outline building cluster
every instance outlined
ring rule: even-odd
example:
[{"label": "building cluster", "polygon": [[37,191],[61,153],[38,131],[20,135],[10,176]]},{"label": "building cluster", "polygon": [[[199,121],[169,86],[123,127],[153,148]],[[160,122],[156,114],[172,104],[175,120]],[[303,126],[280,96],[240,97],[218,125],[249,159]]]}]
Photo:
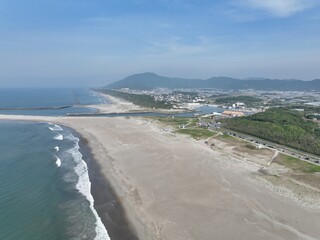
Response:
[{"label": "building cluster", "polygon": [[242,117],[246,115],[244,112],[238,111],[233,111],[227,110],[223,112],[222,115],[226,116],[235,117]]},{"label": "building cluster", "polygon": [[172,104],[174,109],[196,110],[200,106],[210,105],[215,104],[215,99],[223,97],[250,96],[261,99],[262,101],[256,105],[252,106],[253,105],[248,106],[240,100],[230,104],[224,104],[216,106],[224,110],[217,112],[198,113],[194,115],[203,115],[206,117],[223,118],[240,117],[264,111],[270,107],[281,106],[288,104],[306,104],[314,106],[320,106],[320,92],[312,92],[276,91],[244,90],[231,90],[209,89],[167,89],[161,88],[149,90],[140,90],[125,88],[123,88],[117,91],[133,94],[148,95],[153,97],[157,101],[163,101]]}]

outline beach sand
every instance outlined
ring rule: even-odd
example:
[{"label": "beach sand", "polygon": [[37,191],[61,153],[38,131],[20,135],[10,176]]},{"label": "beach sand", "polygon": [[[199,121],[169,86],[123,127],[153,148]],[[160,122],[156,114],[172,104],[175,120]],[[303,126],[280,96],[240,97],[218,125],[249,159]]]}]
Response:
[{"label": "beach sand", "polygon": [[106,98],[109,103],[107,104],[87,105],[87,107],[93,108],[97,109],[99,114],[121,113],[133,112],[137,111],[141,112],[144,111],[148,111],[148,109],[135,105],[133,103],[117,98],[99,92],[98,94],[99,94],[105,98]]},{"label": "beach sand", "polygon": [[194,110],[190,109],[158,109],[143,107],[139,106],[127,101],[108,95],[99,92],[99,94],[107,99],[109,103],[107,104],[87,105],[87,107],[93,108],[97,109],[97,114],[107,114],[120,113],[141,112],[153,112],[167,114],[185,113],[194,112]]},{"label": "beach sand", "polygon": [[318,224],[320,220],[320,210],[305,207],[298,204],[292,199],[278,194],[263,185],[254,183],[250,178],[252,174],[258,171],[258,166],[240,161],[227,152],[211,149],[201,141],[197,141],[181,135],[177,135],[161,130],[161,127],[150,121],[137,118],[77,117],[37,117],[1,116],[0,119],[9,119],[54,122],[73,128],[86,139],[101,172],[119,198],[126,216],[132,228],[139,239],[172,239],[176,240],[195,239],[293,239],[319,239],[320,231]]}]

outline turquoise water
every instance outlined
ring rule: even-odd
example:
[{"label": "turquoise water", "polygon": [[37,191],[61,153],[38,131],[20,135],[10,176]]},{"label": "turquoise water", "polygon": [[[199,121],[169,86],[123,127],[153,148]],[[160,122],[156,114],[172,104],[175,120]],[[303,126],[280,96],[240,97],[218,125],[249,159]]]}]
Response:
[{"label": "turquoise water", "polygon": [[[93,200],[87,166],[80,151],[79,139],[73,135],[71,131],[60,126],[47,123],[33,123],[9,121],[0,121],[0,231],[0,240],[62,240],[66,239],[77,240],[109,240],[108,234],[93,206]],[[87,89],[0,89],[0,114],[49,115],[64,115],[68,113],[95,113],[94,109],[87,108],[81,105],[105,103],[105,99]],[[115,231],[119,229],[117,234],[121,237],[122,229],[115,224]],[[204,108],[202,112],[215,110]],[[61,109],[54,109],[65,106],[69,107]],[[114,225],[114,220],[109,223]]]},{"label": "turquoise water", "polygon": [[105,103],[106,99],[94,92],[88,89],[72,88],[26,88],[22,89],[18,88],[14,88],[10,89],[0,89],[0,114],[11,114],[30,115],[55,116],[79,113],[95,113],[97,109],[85,107],[82,105],[88,105]]},{"label": "turquoise water", "polygon": [[78,139],[68,130],[56,125],[44,123],[0,122],[0,165],[0,240],[43,240],[86,239],[109,239],[106,231],[93,207],[93,201],[90,191],[90,183],[86,164],[82,159],[82,155],[79,150]]}]

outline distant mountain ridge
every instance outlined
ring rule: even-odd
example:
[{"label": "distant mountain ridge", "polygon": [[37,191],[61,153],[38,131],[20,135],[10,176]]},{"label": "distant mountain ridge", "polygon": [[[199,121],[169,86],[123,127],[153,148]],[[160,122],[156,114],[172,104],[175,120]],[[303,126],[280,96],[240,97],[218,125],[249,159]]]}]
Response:
[{"label": "distant mountain ridge", "polygon": [[105,87],[111,89],[127,88],[134,89],[142,89],[167,88],[171,89],[178,88],[212,88],[230,90],[234,89],[235,90],[247,89],[264,90],[293,91],[320,91],[320,79],[310,81],[294,80],[287,80],[269,79],[261,78],[239,79],[227,77],[213,77],[207,80],[197,79],[193,79],[175,78],[160,76],[154,73],[146,73],[136,74],[110,84]]}]

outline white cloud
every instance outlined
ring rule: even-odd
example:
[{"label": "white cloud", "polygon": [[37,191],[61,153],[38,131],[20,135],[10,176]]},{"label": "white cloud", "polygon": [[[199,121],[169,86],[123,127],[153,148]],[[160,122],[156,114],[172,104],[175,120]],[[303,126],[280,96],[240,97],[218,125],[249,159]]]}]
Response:
[{"label": "white cloud", "polygon": [[241,5],[254,9],[257,9],[265,11],[274,16],[279,17],[288,17],[296,13],[312,7],[319,3],[315,0],[242,0]]}]

